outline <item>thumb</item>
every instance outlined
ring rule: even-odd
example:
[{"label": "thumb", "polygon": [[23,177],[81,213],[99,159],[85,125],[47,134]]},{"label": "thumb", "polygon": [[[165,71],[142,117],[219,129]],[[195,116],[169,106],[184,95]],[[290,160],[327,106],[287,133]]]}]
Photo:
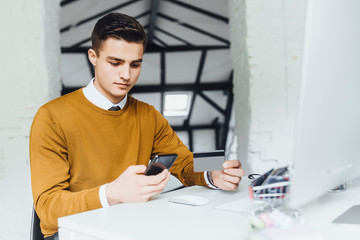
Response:
[{"label": "thumb", "polygon": [[133,166],[129,166],[128,169],[131,172],[138,174],[144,173],[146,169],[146,166],[144,165],[131,165]]}]

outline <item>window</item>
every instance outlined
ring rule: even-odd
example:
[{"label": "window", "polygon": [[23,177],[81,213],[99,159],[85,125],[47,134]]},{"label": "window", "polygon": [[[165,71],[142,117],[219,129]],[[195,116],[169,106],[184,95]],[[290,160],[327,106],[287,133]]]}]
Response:
[{"label": "window", "polygon": [[181,93],[165,93],[164,104],[164,116],[187,116],[189,113],[191,98],[192,93],[189,93],[183,92]]}]

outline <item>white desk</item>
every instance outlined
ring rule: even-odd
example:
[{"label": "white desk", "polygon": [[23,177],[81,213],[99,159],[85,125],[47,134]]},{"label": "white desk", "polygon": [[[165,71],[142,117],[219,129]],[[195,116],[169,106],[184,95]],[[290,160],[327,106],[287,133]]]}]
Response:
[{"label": "white desk", "polygon": [[[248,195],[246,188],[248,184],[242,183],[242,189],[236,192],[224,192],[197,186],[183,189],[155,196],[152,200],[146,203],[138,203],[124,204],[65,217],[59,219],[59,227],[60,240],[74,239],[79,240],[102,239],[176,239],[248,239],[252,233],[250,227],[249,218],[244,214],[214,210],[214,206]],[[349,186],[347,191],[339,193],[328,193],[323,197],[303,208],[307,220],[305,226],[307,228],[312,228],[325,237],[322,239],[360,239],[360,225],[349,225],[333,224],[331,221],[350,207],[356,204],[360,204],[360,186]],[[169,197],[180,194],[198,194],[206,197],[211,200],[208,205],[200,207],[187,206],[168,202]]]}]

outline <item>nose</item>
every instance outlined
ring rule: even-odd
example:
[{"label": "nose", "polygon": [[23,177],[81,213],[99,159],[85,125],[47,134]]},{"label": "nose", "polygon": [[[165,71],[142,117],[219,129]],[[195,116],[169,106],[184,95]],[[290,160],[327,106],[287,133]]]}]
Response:
[{"label": "nose", "polygon": [[130,79],[130,66],[126,64],[124,64],[121,69],[119,75],[120,73],[120,77],[122,80],[129,81]]}]

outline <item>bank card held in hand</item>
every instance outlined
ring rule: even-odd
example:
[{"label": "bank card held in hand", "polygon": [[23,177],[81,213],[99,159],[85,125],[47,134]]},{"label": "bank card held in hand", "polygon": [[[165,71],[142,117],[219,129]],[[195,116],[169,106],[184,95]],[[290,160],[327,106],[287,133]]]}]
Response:
[{"label": "bank card held in hand", "polygon": [[193,153],[194,159],[193,158],[194,164],[194,172],[212,171],[217,170],[222,170],[223,168],[223,163],[225,160],[225,154],[224,150],[215,150],[217,151],[203,152]]}]

